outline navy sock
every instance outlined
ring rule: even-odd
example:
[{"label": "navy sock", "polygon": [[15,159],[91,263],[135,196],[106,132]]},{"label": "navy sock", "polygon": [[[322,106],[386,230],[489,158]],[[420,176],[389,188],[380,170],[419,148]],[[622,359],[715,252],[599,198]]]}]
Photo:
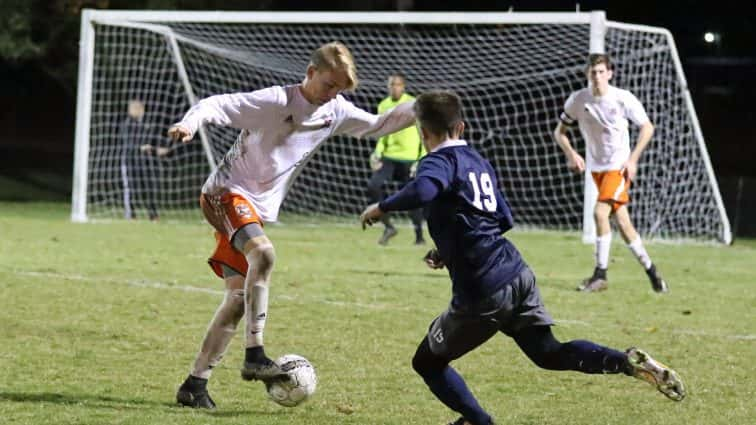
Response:
[{"label": "navy sock", "polygon": [[573,370],[591,374],[611,374],[622,373],[631,374],[627,361],[627,357],[625,353],[584,340],[574,340],[562,344],[559,354],[555,357],[562,359],[564,369]]},{"label": "navy sock", "polygon": [[525,329],[513,337],[515,341],[529,358],[541,368],[552,370],[572,370],[592,374],[609,374],[624,373],[632,376],[632,369],[628,363],[625,353],[584,340],[575,340],[564,343],[560,343],[555,339],[548,326],[536,326]]},{"label": "navy sock", "polygon": [[430,389],[438,399],[451,409],[461,414],[468,421],[475,425],[479,424],[484,425],[490,423],[491,417],[481,407],[466,385],[463,379],[451,366],[446,366],[440,373],[428,374],[422,377]]}]

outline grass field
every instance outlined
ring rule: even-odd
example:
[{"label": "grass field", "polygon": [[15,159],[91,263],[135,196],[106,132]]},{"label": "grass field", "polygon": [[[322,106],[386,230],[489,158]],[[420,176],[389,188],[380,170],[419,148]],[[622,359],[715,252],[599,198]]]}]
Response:
[{"label": "grass field", "polygon": [[[405,228],[386,249],[375,245],[379,230],[363,232],[356,226],[291,224],[266,228],[277,249],[266,338],[267,351],[274,356],[292,352],[307,356],[317,368],[320,381],[314,400],[291,410],[267,401],[262,384],[242,382],[237,375],[243,352],[240,336],[233,341],[226,358],[211,378],[210,391],[220,408],[213,414],[174,406],[174,392],[187,373],[206,326],[221,297],[222,284],[204,263],[213,243],[208,226],[199,223],[131,222],[73,224],[68,221],[68,204],[0,204],[0,424],[444,424],[457,416],[437,402],[411,369],[410,360],[429,323],[446,305],[451,290],[446,272],[428,270],[420,260],[426,248],[411,246],[411,230]],[[625,247],[614,244],[609,292],[581,295],[572,288],[592,267],[592,247],[580,244],[575,234],[526,232],[511,235],[538,276],[547,307],[559,323],[554,332],[559,339],[588,339],[621,349],[638,344],[679,371],[690,391],[682,403],[671,402],[647,384],[622,376],[597,376],[538,370],[507,337],[499,336],[454,364],[500,424],[756,424],[756,242],[739,240],[733,247],[650,244],[648,249],[671,286],[670,295],[653,294],[642,271]]]}]

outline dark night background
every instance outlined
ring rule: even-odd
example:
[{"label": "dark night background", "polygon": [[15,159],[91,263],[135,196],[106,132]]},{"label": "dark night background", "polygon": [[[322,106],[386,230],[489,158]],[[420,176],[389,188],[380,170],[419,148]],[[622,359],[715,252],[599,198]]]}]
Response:
[{"label": "dark night background", "polygon": [[[0,115],[0,200],[30,200],[29,191],[15,192],[2,189],[8,182],[21,183],[51,200],[69,201],[73,159],[80,8],[85,7],[109,9],[256,10],[371,10],[507,11],[575,11],[576,1],[479,1],[345,0],[322,2],[303,1],[179,0],[0,0],[0,94],[3,106]],[[756,236],[756,224],[750,219],[756,217],[756,135],[756,87],[752,82],[756,74],[756,35],[753,16],[748,14],[746,2],[658,1],[580,1],[580,11],[605,10],[609,20],[664,27],[671,31],[675,39],[734,234],[738,236]],[[704,43],[703,34],[708,31],[719,33],[721,38],[715,43]]]}]

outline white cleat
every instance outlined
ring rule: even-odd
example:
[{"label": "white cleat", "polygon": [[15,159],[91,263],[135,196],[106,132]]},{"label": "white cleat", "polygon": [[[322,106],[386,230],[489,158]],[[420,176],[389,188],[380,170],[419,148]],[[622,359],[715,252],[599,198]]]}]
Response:
[{"label": "white cleat", "polygon": [[676,372],[667,366],[660,362],[655,360],[643,350],[634,347],[627,349],[628,362],[633,371],[633,375],[637,378],[648,382],[656,387],[659,391],[672,400],[677,401],[683,400],[686,394],[683,382]]}]

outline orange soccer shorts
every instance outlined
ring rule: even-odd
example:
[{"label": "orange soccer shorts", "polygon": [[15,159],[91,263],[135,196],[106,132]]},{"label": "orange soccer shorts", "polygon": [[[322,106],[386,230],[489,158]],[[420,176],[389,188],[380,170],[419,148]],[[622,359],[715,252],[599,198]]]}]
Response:
[{"label": "orange soccer shorts", "polygon": [[231,193],[225,193],[221,195],[201,195],[200,204],[205,218],[215,229],[216,248],[207,262],[216,274],[222,278],[222,265],[225,265],[245,276],[248,269],[248,263],[243,253],[234,248],[230,241],[238,229],[247,224],[254,223],[262,224],[261,220],[253,206],[242,196]]},{"label": "orange soccer shorts", "polygon": [[591,173],[598,190],[598,201],[608,202],[612,202],[612,212],[616,212],[617,209],[629,202],[629,195],[628,191],[630,183],[619,170],[607,170],[609,171],[595,172]]}]

